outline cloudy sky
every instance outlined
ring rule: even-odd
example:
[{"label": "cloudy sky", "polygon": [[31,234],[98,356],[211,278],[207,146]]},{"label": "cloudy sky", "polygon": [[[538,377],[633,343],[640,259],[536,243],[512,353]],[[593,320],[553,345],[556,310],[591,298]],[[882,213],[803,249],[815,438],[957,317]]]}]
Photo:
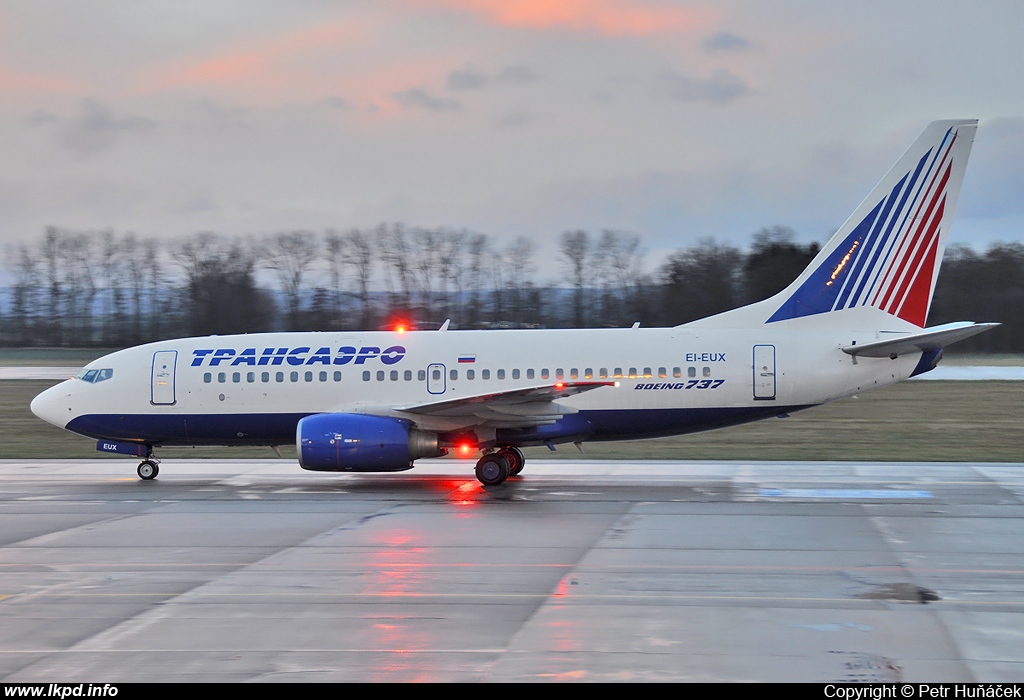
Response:
[{"label": "cloudy sky", "polygon": [[652,257],[707,236],[746,245],[753,230],[775,224],[792,226],[802,240],[824,240],[848,215],[926,123],[934,119],[972,117],[982,120],[952,233],[954,241],[982,246],[994,240],[1024,241],[1024,2],[1006,1],[887,0],[836,3],[817,0],[329,0],[110,1],[4,0],[0,5],[0,242],[35,238],[48,223],[74,229],[109,228],[168,238],[204,231],[263,234],[289,229],[366,226],[387,222],[475,229],[503,241],[522,234],[552,242],[563,230],[615,228],[639,233]]}]

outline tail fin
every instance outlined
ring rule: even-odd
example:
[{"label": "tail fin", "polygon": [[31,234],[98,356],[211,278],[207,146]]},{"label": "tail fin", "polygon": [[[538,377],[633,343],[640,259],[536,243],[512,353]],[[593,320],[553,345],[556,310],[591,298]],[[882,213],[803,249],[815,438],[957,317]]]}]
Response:
[{"label": "tail fin", "polygon": [[950,120],[931,123],[830,240],[795,282],[769,301],[779,306],[768,319],[768,323],[865,306],[875,308],[920,327],[924,326],[968,157],[976,129],[977,120]]}]

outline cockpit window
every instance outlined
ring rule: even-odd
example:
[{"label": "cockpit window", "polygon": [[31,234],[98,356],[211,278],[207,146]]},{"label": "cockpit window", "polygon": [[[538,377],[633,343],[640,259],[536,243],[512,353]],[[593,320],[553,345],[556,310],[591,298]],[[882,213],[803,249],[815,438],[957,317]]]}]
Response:
[{"label": "cockpit window", "polygon": [[105,368],[103,369],[95,369],[87,370],[80,374],[79,378],[88,383],[96,383],[110,379],[113,375],[113,369],[109,368]]}]

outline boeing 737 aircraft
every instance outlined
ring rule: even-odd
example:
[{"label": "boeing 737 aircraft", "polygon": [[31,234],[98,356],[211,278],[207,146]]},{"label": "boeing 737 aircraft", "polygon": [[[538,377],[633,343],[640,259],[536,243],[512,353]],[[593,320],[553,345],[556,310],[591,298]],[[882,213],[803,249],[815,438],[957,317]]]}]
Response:
[{"label": "boeing 737 aircraft", "polygon": [[485,485],[497,485],[524,469],[522,447],[678,435],[785,414],[897,382],[935,368],[944,346],[998,325],[963,322],[924,328],[977,122],[973,119],[932,122],[795,281],[770,299],[677,327],[645,329],[449,331],[447,322],[439,331],[279,333],[193,338],[158,342],[119,351],[91,362],[79,375],[39,394],[30,405],[37,417],[98,441],[97,450],[141,457],[138,476],[151,480],[159,472],[154,450],[162,446],[296,444],[300,466],[319,471],[384,472],[408,470],[418,458],[441,456],[452,449],[480,454],[475,475]]}]

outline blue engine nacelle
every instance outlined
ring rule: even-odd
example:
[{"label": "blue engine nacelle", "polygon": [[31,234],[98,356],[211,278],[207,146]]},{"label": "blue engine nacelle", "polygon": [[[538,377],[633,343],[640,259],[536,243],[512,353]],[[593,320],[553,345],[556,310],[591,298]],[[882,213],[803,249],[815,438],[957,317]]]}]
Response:
[{"label": "blue engine nacelle", "polygon": [[360,414],[334,413],[308,416],[300,420],[297,427],[297,449],[300,466],[304,469],[318,471],[392,472],[411,469],[413,460],[423,457],[441,456],[445,452],[438,447],[437,435],[411,428],[408,422],[393,418]]}]

